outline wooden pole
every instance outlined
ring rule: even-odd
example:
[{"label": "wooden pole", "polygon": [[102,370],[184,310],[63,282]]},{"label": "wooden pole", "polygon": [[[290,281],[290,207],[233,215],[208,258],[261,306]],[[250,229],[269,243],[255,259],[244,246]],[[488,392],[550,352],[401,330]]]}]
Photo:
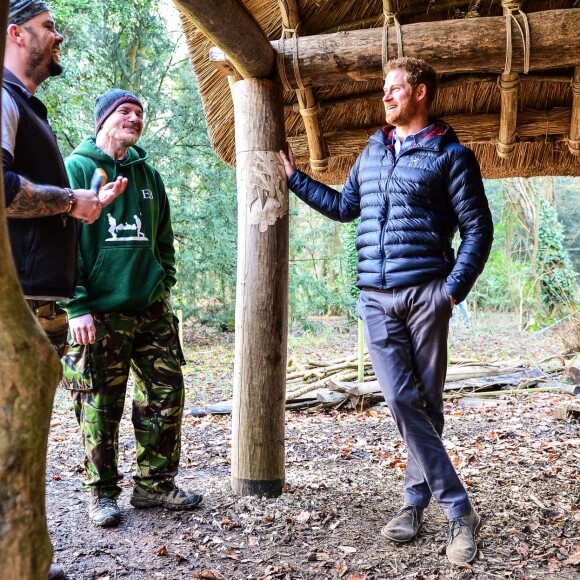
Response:
[{"label": "wooden pole", "polygon": [[572,114],[568,142],[568,148],[571,153],[575,155],[580,155],[580,66],[575,66],[574,74],[571,85],[573,96]]},{"label": "wooden pole", "polygon": [[[500,73],[504,71],[506,59],[506,17],[499,16],[416,23],[401,26],[404,56],[422,58],[431,64],[438,73],[454,74],[463,73]],[[298,69],[303,86],[321,86],[382,78],[382,27],[331,34],[299,37],[296,51],[292,40],[273,41],[276,50],[283,53],[285,73],[291,88],[299,88],[294,69]],[[580,8],[528,13],[531,54],[529,70],[535,71],[577,66],[580,49]],[[513,56],[511,72],[524,72],[524,49],[519,31],[512,21]],[[396,35],[389,35],[388,57],[393,59],[398,53]],[[212,55],[212,62],[227,57],[216,50]]]},{"label": "wooden pole", "polygon": [[358,317],[357,321],[358,339],[358,373],[357,377],[359,382],[364,382],[365,354],[365,348],[364,327],[362,319]]},{"label": "wooden pole", "polygon": [[245,78],[257,78],[268,77],[273,73],[275,66],[275,53],[265,34],[243,3],[236,0],[222,0],[218,1],[198,0],[173,0],[180,11],[189,20],[208,38],[214,42],[227,54],[232,65]]},{"label": "wooden pole", "polygon": [[[3,580],[46,579],[52,556],[52,549],[47,530],[45,511],[46,452],[53,398],[61,373],[61,366],[53,348],[24,301],[11,258],[4,204],[4,179],[0,168],[0,479],[0,553],[1,573]],[[8,2],[4,2],[0,8],[0,30],[6,30]],[[0,36],[0,57],[4,57],[5,35]]]},{"label": "wooden pole", "polygon": [[232,488],[237,494],[273,497],[281,494],[284,483],[285,384],[286,380],[288,296],[289,226],[287,181],[278,152],[285,144],[282,96],[278,82],[262,79],[246,79],[233,84],[238,194],[238,256],[236,310],[236,334],[232,428]]},{"label": "wooden pole", "polygon": [[518,110],[518,99],[519,77],[519,73],[503,73],[498,80],[498,85],[501,92],[501,101],[500,124],[499,135],[496,150],[499,157],[506,159],[513,155],[516,147],[516,129]]},{"label": "wooden pole", "polygon": [[[297,101],[299,106],[299,111],[302,117],[309,146],[310,154],[310,166],[315,171],[325,171],[328,166],[328,151],[319,119],[320,107],[317,102],[311,87],[296,90]],[[282,17],[282,21],[285,28],[295,30],[299,28],[299,13],[297,0],[278,0],[279,5]]]}]

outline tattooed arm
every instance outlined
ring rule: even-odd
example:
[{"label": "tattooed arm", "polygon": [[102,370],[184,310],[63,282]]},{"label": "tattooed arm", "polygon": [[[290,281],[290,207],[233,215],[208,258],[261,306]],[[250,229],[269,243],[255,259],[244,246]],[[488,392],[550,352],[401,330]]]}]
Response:
[{"label": "tattooed arm", "polygon": [[68,189],[51,185],[43,185],[33,183],[12,170],[14,161],[13,157],[19,120],[19,112],[14,100],[3,87],[2,92],[2,117],[1,130],[2,152],[2,165],[4,177],[4,189],[6,212],[8,218],[35,218],[61,214],[66,214],[90,224],[94,222],[99,216],[102,208],[112,201],[123,192],[126,186],[127,180],[123,178],[102,187],[98,193],[89,190],[79,189],[74,191],[72,197]]},{"label": "tattooed arm", "polygon": [[[98,194],[93,191],[81,189],[71,190],[74,195],[73,199],[69,194],[69,190],[55,186],[34,184],[20,177],[20,188],[13,197],[12,201],[6,208],[6,216],[12,218],[34,218],[65,214],[81,220],[89,225],[99,218],[102,208],[110,203],[123,192],[127,184],[127,179],[119,177],[116,181],[107,184],[101,188]],[[69,210],[72,201],[72,209]]]},{"label": "tattooed arm", "polygon": [[[35,184],[9,171],[7,162],[3,162],[5,176],[12,177],[12,186],[5,182],[5,188],[15,190],[7,199],[6,216],[12,218],[35,218],[68,213],[72,217],[79,219],[88,224],[93,223],[100,215],[102,207],[107,205],[123,192],[127,184],[127,178],[119,178],[115,181],[102,187],[98,194],[90,190],[78,189],[73,191],[73,199],[69,194],[69,190],[56,186]],[[3,150],[3,161],[7,160],[7,152]]]},{"label": "tattooed arm", "polygon": [[6,209],[6,213],[7,217],[16,218],[29,218],[42,217],[65,213],[68,209],[70,204],[68,191],[59,187],[48,185],[36,185],[20,177],[20,188],[15,194],[11,202]]}]

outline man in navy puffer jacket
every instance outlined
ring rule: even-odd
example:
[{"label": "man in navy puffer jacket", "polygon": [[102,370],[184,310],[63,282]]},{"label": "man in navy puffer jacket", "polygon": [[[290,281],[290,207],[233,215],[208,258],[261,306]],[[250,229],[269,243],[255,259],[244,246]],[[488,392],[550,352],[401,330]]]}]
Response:
[{"label": "man in navy puffer jacket", "polygon": [[[449,520],[448,558],[453,563],[471,562],[477,554],[476,534],[482,523],[454,469],[441,439],[444,423],[442,396],[447,366],[447,343],[449,322],[453,305],[464,300],[481,272],[489,255],[493,238],[493,226],[478,163],[472,151],[460,145],[452,128],[444,122],[429,120],[429,109],[435,95],[437,83],[435,71],[420,59],[402,58],[388,62],[383,101],[388,125],[375,133],[357,160],[341,193],[296,170],[291,149],[280,152],[291,190],[307,204],[332,219],[346,223],[360,217],[356,240],[358,255],[358,285],[361,290],[357,311],[364,322],[365,334],[373,366],[386,401],[408,449],[403,505],[381,532],[394,542],[407,542],[415,537],[420,527],[424,510],[433,496],[443,508]],[[457,229],[462,237],[456,258],[451,243]]]}]

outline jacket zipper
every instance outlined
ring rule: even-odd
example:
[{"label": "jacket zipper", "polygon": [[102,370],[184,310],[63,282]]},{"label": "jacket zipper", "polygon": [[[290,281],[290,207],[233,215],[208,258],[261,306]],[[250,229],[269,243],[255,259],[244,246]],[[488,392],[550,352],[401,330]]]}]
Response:
[{"label": "jacket zipper", "polygon": [[390,180],[398,160],[396,156],[387,146],[387,153],[393,157],[393,163],[385,185],[386,210],[384,223],[381,229],[380,241],[381,263],[382,261],[381,274],[381,287],[386,288],[387,281],[386,278],[386,266],[387,256],[384,243],[384,239],[386,234],[386,229],[389,217],[390,209],[390,201],[388,193]]},{"label": "jacket zipper", "polygon": [[418,146],[407,150],[397,157],[387,146],[381,143],[386,150],[388,154],[393,156],[393,165],[386,182],[385,192],[386,200],[386,207],[385,222],[381,229],[380,242],[380,249],[382,262],[381,273],[381,287],[386,288],[386,261],[387,257],[384,245],[384,239],[390,211],[390,202],[388,194],[388,188],[391,178],[399,159],[404,155],[406,155],[412,151],[423,149],[429,150],[431,148]]}]

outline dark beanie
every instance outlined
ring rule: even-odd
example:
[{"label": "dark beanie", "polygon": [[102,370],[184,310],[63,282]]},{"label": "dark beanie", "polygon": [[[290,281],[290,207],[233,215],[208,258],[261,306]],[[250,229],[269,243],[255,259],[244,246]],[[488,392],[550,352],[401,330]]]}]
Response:
[{"label": "dark beanie", "polygon": [[105,121],[121,104],[129,102],[138,105],[143,111],[143,107],[139,99],[131,93],[125,90],[114,88],[116,89],[111,89],[102,95],[98,96],[95,101],[95,134],[97,134]]},{"label": "dark beanie", "polygon": [[40,0],[10,0],[9,9],[8,24],[14,24],[19,25],[27,21],[41,13],[49,10],[47,4]]}]

